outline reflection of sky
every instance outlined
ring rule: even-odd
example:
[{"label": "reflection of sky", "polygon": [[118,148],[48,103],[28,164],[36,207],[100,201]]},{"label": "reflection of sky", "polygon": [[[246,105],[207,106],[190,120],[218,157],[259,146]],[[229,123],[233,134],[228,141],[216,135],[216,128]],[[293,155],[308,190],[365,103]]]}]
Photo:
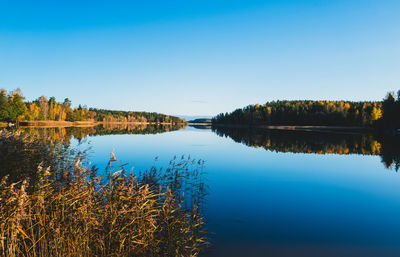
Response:
[{"label": "reflection of sky", "polygon": [[[135,169],[143,169],[151,167],[154,163],[154,157],[159,156],[158,165],[165,165],[175,155],[190,154],[193,158],[205,160],[208,183],[210,191],[206,213],[209,222],[208,226],[213,238],[215,255],[227,254],[227,249],[251,247],[255,251],[264,251],[265,245],[274,254],[284,251],[280,248],[295,247],[308,254],[318,251],[341,250],[341,256],[354,256],[356,249],[364,248],[366,254],[381,253],[385,256],[400,250],[400,204],[399,175],[392,170],[388,170],[381,164],[379,156],[298,154],[269,152],[261,148],[254,148],[239,144],[228,138],[220,137],[208,130],[199,130],[189,129],[154,135],[124,135],[102,136],[89,138],[93,147],[92,161],[102,168],[106,165],[112,148],[120,161],[132,163]],[[256,252],[255,255],[262,256],[261,252]]]}]

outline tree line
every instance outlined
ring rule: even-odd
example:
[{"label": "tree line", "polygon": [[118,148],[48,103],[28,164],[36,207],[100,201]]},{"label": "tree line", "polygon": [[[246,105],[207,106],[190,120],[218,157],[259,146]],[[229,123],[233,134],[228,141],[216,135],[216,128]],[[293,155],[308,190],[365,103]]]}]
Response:
[{"label": "tree line", "polygon": [[20,89],[8,93],[5,89],[1,89],[0,94],[0,121],[6,122],[29,121],[84,121],[115,122],[139,122],[170,123],[175,124],[185,122],[178,117],[152,112],[117,111],[92,108],[89,109],[80,105],[77,107],[72,107],[71,102],[67,97],[63,102],[57,102],[54,97],[47,98],[42,96],[32,102],[26,101]]},{"label": "tree line", "polygon": [[390,91],[382,101],[316,101],[308,100],[286,101],[276,101],[268,102],[262,105],[257,104],[247,106],[229,113],[221,113],[212,119],[212,124],[233,125],[246,125],[250,126],[257,125],[294,125],[327,126],[353,126],[374,127],[380,130],[393,130],[400,129],[400,89],[396,94]]},{"label": "tree line", "polygon": [[182,123],[183,120],[178,117],[172,116],[167,115],[154,112],[138,112],[128,111],[108,110],[102,109],[90,108],[89,111],[96,113],[96,118],[97,116],[98,121],[111,122],[141,122],[164,123],[171,123],[175,124]]},{"label": "tree line", "polygon": [[379,128],[383,128],[386,130],[392,130],[399,129],[400,127],[400,89],[397,93],[397,95],[393,92],[389,92],[384,100],[382,105],[383,107],[383,115],[382,119],[379,120],[378,125]]},{"label": "tree line", "polygon": [[324,101],[298,100],[296,101],[276,101],[268,102],[262,105],[250,105],[241,109],[237,109],[230,113],[220,114],[212,119],[214,124],[247,125],[307,125],[344,126],[370,126],[377,120],[382,117],[382,102],[363,102],[341,101]]}]

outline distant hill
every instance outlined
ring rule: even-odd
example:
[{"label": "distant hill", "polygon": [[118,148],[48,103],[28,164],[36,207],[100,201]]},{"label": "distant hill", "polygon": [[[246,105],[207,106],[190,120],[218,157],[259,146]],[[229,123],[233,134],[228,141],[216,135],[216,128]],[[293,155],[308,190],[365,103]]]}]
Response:
[{"label": "distant hill", "polygon": [[173,115],[178,117],[180,117],[178,118],[185,119],[187,121],[198,119],[210,119],[214,116],[206,115],[195,115],[197,116],[189,115]]},{"label": "distant hill", "polygon": [[196,119],[188,121],[188,123],[210,123],[211,125],[212,120],[209,118],[198,118],[200,119]]}]

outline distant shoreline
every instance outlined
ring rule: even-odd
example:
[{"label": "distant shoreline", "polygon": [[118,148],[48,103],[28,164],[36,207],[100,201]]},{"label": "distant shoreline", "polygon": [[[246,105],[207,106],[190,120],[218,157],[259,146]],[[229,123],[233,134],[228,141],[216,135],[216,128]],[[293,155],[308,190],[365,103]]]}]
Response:
[{"label": "distant shoreline", "polygon": [[298,131],[321,132],[350,132],[354,133],[371,132],[373,131],[373,129],[368,127],[350,126],[349,127],[343,126],[299,126],[277,125],[257,125],[253,126],[241,125],[231,125],[219,124],[214,124],[213,126],[221,127],[225,127],[248,128],[261,128],[271,130],[277,130],[294,131]]},{"label": "distant shoreline", "polygon": [[[221,127],[244,128],[251,128],[273,130],[296,131],[323,132],[331,132],[336,133],[340,132],[355,133],[371,132],[374,130],[372,128],[355,126],[350,127],[342,126],[300,126],[278,125],[254,125],[256,126],[240,125],[217,124],[205,123],[194,123],[190,122],[185,125],[192,125],[212,126]],[[18,123],[18,127],[40,127],[44,128],[61,127],[92,127],[104,124],[123,125],[129,124],[134,125],[174,125],[171,123],[141,122],[107,122],[77,121],[71,122],[73,121],[22,121]],[[7,127],[9,123],[0,122],[0,127]]]},{"label": "distant shoreline", "polygon": [[187,125],[210,125],[211,127],[212,123],[202,123],[188,122]]},{"label": "distant shoreline", "polygon": [[[92,127],[97,126],[103,124],[119,124],[123,125],[127,124],[140,125],[173,125],[173,123],[169,123],[145,122],[108,122],[86,121],[20,121],[22,122],[18,122],[18,126],[25,127]],[[0,122],[0,127],[7,127],[9,123]]]}]

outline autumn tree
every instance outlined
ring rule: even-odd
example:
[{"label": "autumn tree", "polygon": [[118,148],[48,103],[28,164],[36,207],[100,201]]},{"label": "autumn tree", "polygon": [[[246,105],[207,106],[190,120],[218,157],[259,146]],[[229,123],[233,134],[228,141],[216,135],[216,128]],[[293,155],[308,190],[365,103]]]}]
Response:
[{"label": "autumn tree", "polygon": [[263,105],[250,105],[241,109],[238,109],[228,114],[220,114],[213,118],[213,124],[219,124],[244,125],[254,126],[252,125],[314,125],[337,126],[371,126],[381,115],[382,104],[379,102],[362,102],[340,101],[275,101],[268,102]]},{"label": "autumn tree", "polygon": [[7,105],[9,105],[8,101],[7,92],[6,90],[2,89],[0,93],[0,121],[7,121],[9,116],[8,112],[9,106]]}]

